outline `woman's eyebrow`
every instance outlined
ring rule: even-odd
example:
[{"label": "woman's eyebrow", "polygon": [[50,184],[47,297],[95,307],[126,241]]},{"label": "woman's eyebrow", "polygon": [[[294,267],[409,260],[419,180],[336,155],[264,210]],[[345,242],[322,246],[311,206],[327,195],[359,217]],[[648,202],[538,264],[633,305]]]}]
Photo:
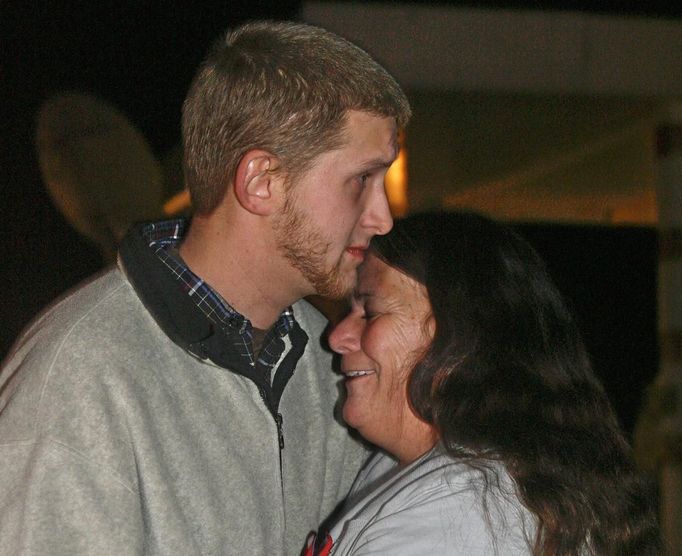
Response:
[{"label": "woman's eyebrow", "polygon": [[365,301],[366,299],[374,296],[374,294],[370,292],[355,290],[352,296],[352,297],[355,301],[360,302]]}]

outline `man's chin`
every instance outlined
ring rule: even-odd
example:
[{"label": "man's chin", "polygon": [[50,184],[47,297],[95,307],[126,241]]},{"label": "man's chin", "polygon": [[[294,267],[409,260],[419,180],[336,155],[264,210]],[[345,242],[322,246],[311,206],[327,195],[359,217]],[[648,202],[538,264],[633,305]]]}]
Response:
[{"label": "man's chin", "polygon": [[317,295],[333,300],[341,300],[347,298],[352,294],[357,283],[357,271],[355,267],[346,269],[342,271],[337,267],[324,275],[324,277],[316,281],[313,286]]},{"label": "man's chin", "polygon": [[346,277],[346,280],[337,280],[336,284],[326,293],[325,297],[338,301],[341,300],[349,299],[354,292],[357,282],[357,275],[355,271],[352,272],[352,277]]}]

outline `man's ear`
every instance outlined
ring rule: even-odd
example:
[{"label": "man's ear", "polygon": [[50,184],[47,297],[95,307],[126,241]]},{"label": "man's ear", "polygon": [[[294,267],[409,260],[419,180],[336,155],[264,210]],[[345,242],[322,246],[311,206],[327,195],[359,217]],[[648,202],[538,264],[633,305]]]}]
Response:
[{"label": "man's ear", "polygon": [[262,215],[269,215],[274,211],[276,203],[275,197],[277,193],[279,182],[282,178],[278,173],[273,171],[279,167],[279,161],[277,157],[266,151],[259,149],[253,149],[243,155],[236,169],[234,185],[235,196],[242,207],[253,214]]}]

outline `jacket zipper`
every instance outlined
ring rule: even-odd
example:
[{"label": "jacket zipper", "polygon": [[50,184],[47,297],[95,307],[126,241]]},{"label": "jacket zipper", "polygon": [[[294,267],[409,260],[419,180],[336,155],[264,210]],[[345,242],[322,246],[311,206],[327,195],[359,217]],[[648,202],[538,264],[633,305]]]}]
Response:
[{"label": "jacket zipper", "polygon": [[259,393],[263,401],[274,419],[277,429],[279,452],[279,458],[280,482],[283,494],[284,489],[283,480],[283,452],[285,444],[284,442],[283,423],[283,417],[270,403],[263,387],[258,386]]},{"label": "jacket zipper", "polygon": [[280,453],[280,461],[281,459],[281,452],[283,451],[284,447],[283,421],[282,414],[278,412],[275,417],[275,421],[277,425],[279,443]]}]

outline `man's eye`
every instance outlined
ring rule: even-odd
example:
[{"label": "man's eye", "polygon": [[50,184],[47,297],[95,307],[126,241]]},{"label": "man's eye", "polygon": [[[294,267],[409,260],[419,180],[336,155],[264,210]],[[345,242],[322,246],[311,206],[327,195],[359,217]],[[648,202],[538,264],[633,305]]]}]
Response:
[{"label": "man's eye", "polygon": [[359,176],[358,180],[361,186],[365,186],[368,180],[370,175],[367,173],[364,174],[360,176]]}]

